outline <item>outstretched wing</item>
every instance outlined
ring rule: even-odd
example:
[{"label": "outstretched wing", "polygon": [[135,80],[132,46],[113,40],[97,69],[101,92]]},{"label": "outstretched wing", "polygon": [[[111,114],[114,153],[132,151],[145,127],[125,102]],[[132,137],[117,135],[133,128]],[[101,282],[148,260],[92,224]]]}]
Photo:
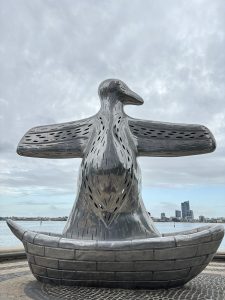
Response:
[{"label": "outstretched wing", "polygon": [[24,156],[46,158],[75,158],[83,157],[84,151],[90,136],[93,130],[93,118],[89,118],[79,121],[71,122],[51,125],[34,127],[27,132],[21,140],[19,144],[17,149],[17,153]]},{"label": "outstretched wing", "polygon": [[214,151],[216,147],[215,139],[209,129],[203,126],[199,125],[180,124],[170,123],[164,123],[160,122],[139,120],[131,118],[128,121],[129,126],[132,133],[136,140],[138,153],[139,156],[159,156],[163,157],[172,156],[183,156],[200,154],[207,153]]}]

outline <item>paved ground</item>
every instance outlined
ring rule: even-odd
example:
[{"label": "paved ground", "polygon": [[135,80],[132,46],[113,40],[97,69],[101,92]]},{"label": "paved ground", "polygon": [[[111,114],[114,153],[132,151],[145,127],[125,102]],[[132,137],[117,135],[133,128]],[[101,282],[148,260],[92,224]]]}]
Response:
[{"label": "paved ground", "polygon": [[137,299],[146,300],[159,300],[163,299],[168,300],[176,299],[185,300],[225,300],[225,262],[212,262],[203,272],[190,282],[184,286],[179,288],[175,288],[167,290],[163,289],[159,290],[133,290],[98,288],[67,287],[63,286],[53,286],[49,284],[43,284],[36,281],[30,272],[26,260],[16,260],[18,261],[4,262],[0,263],[0,300],[6,300],[10,299],[14,300],[21,299],[30,299],[41,300],[54,299],[98,300],[139,300]]}]

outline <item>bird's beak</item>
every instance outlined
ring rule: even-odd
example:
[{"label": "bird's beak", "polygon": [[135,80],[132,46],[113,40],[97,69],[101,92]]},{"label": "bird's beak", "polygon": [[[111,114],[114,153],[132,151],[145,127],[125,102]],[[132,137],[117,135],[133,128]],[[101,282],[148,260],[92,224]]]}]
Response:
[{"label": "bird's beak", "polygon": [[123,103],[126,105],[142,105],[144,102],[142,98],[137,94],[131,90],[130,89],[126,89],[123,93],[122,97],[123,99]]}]

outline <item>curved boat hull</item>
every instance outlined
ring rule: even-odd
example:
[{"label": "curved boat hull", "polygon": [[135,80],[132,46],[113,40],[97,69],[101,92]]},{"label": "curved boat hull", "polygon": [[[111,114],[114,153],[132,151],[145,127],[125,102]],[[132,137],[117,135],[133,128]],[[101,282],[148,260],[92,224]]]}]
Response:
[{"label": "curved boat hull", "polygon": [[212,259],[218,248],[224,235],[224,228],[220,225],[213,225],[197,228],[193,230],[171,234],[166,234],[161,237],[156,238],[140,239],[121,241],[106,241],[84,240],[69,239],[57,234],[27,231],[16,224],[15,222],[8,220],[8,225],[14,234],[23,242],[31,271],[36,278],[43,282],[66,285],[98,286],[105,287],[138,288],[165,288],[182,285],[190,280],[201,272],[208,264]]}]

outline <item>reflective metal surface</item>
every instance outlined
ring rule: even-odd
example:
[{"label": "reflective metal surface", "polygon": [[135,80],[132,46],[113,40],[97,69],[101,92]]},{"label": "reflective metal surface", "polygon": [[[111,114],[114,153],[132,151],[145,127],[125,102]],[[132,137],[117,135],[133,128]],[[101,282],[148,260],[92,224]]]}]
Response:
[{"label": "reflective metal surface", "polygon": [[69,238],[104,240],[118,240],[155,237],[160,236],[144,206],[141,195],[141,176],[137,161],[137,156],[177,156],[192,155],[212,152],[215,148],[215,141],[209,130],[205,126],[166,123],[133,119],[124,113],[123,106],[129,104],[138,105],[143,104],[142,98],[128,88],[121,80],[109,79],[101,83],[99,87],[99,95],[101,102],[101,109],[96,115],[84,120],[55,125],[41,126],[33,128],[27,132],[20,142],[17,150],[18,154],[32,157],[59,158],[82,157],[77,196],[69,218],[62,235]]}]

